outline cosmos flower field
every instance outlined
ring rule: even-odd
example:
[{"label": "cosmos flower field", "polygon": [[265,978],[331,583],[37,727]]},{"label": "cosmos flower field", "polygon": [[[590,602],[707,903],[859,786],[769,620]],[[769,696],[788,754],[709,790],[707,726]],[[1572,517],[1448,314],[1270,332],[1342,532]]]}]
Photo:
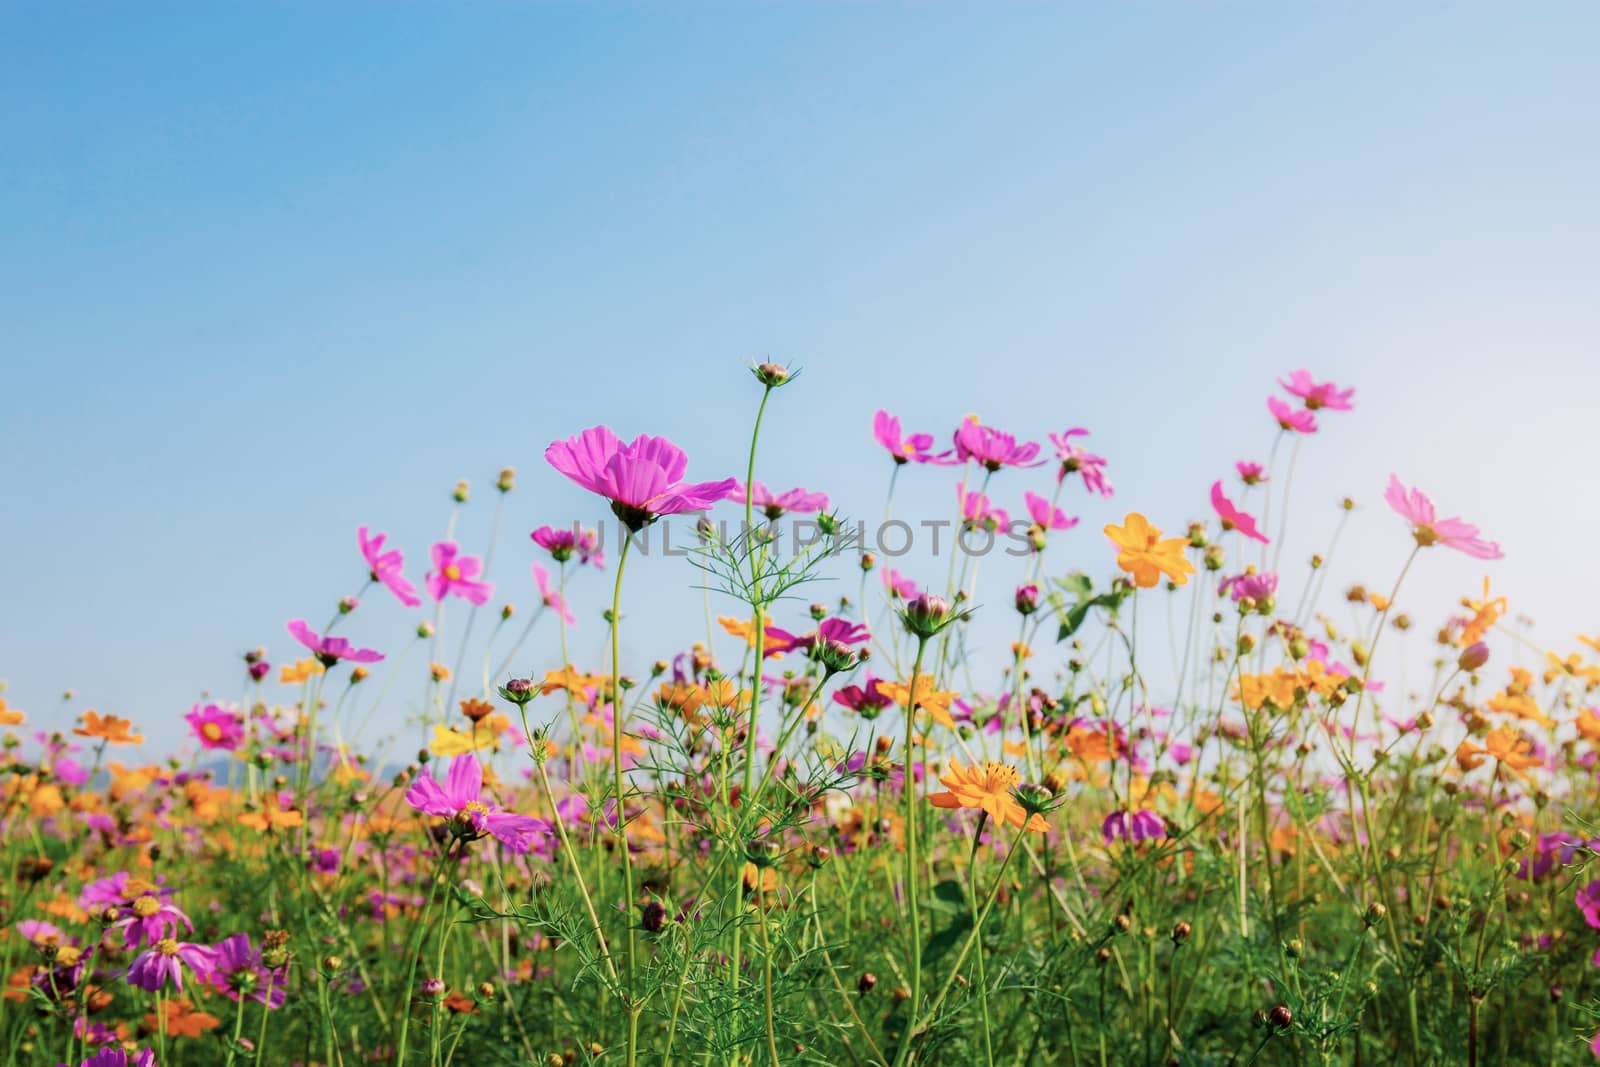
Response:
[{"label": "cosmos flower field", "polygon": [[[1297,369],[1237,404],[1262,427],[1258,457],[1217,456],[1208,514],[1196,520],[1159,500],[1123,500],[1087,429],[1063,425],[1017,435],[975,418],[932,433],[911,411],[879,412],[860,444],[893,494],[910,479],[947,484],[952,530],[1005,552],[955,552],[902,572],[823,491],[763,484],[761,418],[772,405],[806,402],[807,378],[771,362],[752,368],[746,469],[706,471],[665,438],[580,426],[486,490],[457,486],[449,519],[528,484],[575,483],[615,518],[609,531],[554,516],[533,530],[496,529],[489,543],[396,544],[374,524],[351,532],[348,588],[327,591],[338,610],[240,639],[239,696],[172,710],[188,736],[180,751],[156,751],[116,708],[71,709],[71,729],[42,729],[50,710],[0,705],[6,740],[0,770],[0,1048],[5,1066],[596,1064],[1178,1064],[1569,1064],[1600,1055],[1600,830],[1595,830],[1600,636],[1528,634],[1493,590],[1493,515],[1455,517],[1401,472],[1340,506],[1339,524],[1318,556],[1283,558],[1294,462],[1326,420],[1361,419],[1354,389]],[[628,633],[633,571],[667,567],[706,619],[694,632]],[[1391,531],[1391,567],[1352,587],[1326,581],[1347,522]],[[1486,576],[1444,604],[1409,599],[1407,577],[1457,552]],[[1430,678],[1412,694],[1384,682],[1399,630],[1428,634]],[[1084,494],[1115,500],[1124,518],[1093,531],[1073,515]],[[380,706],[400,734],[396,764],[359,727]],[[665,523],[688,537],[683,559],[635,550]],[[610,652],[585,663],[568,654],[576,627],[603,629]],[[399,633],[366,623],[373,598],[397,600],[411,615]],[[973,627],[1001,615],[1014,641],[978,655]]]}]

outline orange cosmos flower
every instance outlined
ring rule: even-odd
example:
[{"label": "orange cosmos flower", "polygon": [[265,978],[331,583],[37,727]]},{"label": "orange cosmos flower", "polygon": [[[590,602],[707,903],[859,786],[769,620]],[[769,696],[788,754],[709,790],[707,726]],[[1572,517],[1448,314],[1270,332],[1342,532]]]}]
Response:
[{"label": "orange cosmos flower", "polygon": [[592,692],[603,685],[609,685],[609,678],[598,675],[583,674],[570,664],[561,669],[547,672],[539,690],[541,695],[548,695],[559,690],[564,690],[574,697],[585,700],[589,699]]},{"label": "orange cosmos flower", "polygon": [[1490,600],[1490,580],[1486,576],[1483,581],[1483,594],[1481,600],[1475,601],[1465,597],[1462,602],[1463,606],[1474,612],[1474,616],[1466,623],[1456,641],[1457,647],[1464,648],[1482,640],[1487,632],[1505,613],[1508,605],[1504,596]]},{"label": "orange cosmos flower", "polygon": [[[218,1017],[196,1009],[187,998],[174,998],[166,1003],[166,1035],[173,1037],[198,1037],[222,1024]],[[155,1012],[144,1015],[144,1022],[153,1032],[159,1025],[159,1017]]]},{"label": "orange cosmos flower", "polygon": [[1540,764],[1540,759],[1532,754],[1532,743],[1524,739],[1508,727],[1501,727],[1491,731],[1485,738],[1483,746],[1479,746],[1470,741],[1463,741],[1456,752],[1456,759],[1463,771],[1470,771],[1479,766],[1486,757],[1496,759],[1498,767],[1507,768],[1521,777],[1526,777],[1524,771]]},{"label": "orange cosmos flower", "polygon": [[1186,584],[1187,576],[1196,572],[1184,553],[1189,543],[1186,538],[1162,539],[1162,531],[1152,526],[1141,513],[1128,513],[1121,527],[1111,524],[1104,526],[1104,532],[1118,549],[1117,564],[1141,588],[1152,588],[1158,584],[1163,574],[1176,585]]},{"label": "orange cosmos flower", "polygon": [[314,675],[325,673],[325,667],[313,657],[307,657],[289,665],[285,665],[280,668],[280,683],[287,684],[296,684],[304,681]]},{"label": "orange cosmos flower", "polygon": [[143,744],[144,736],[131,733],[132,722],[112,715],[102,717],[92,710],[86,710],[82,717],[83,725],[73,731],[74,735],[91,738],[100,738],[110,744]]},{"label": "orange cosmos flower", "polygon": [[1575,722],[1578,733],[1583,737],[1591,741],[1600,741],[1600,715],[1595,708],[1590,707],[1582,709]]},{"label": "orange cosmos flower", "polygon": [[948,809],[960,808],[981,810],[999,822],[1041,833],[1049,830],[1048,823],[1038,814],[1028,815],[1010,792],[1018,783],[1020,774],[1013,768],[996,762],[987,762],[981,767],[964,767],[958,760],[951,758],[949,774],[940,777],[940,782],[950,791],[928,795],[928,800],[936,807]]},{"label": "orange cosmos flower", "polygon": [[1572,653],[1564,660],[1552,652],[1547,652],[1546,658],[1549,665],[1543,674],[1543,680],[1548,684],[1561,675],[1582,678],[1592,685],[1600,684],[1600,668],[1586,665],[1579,653]]},{"label": "orange cosmos flower", "polygon": [[9,709],[4,698],[0,696],[0,725],[17,725],[23,723],[25,717],[21,711]]},{"label": "orange cosmos flower", "polygon": [[[953,731],[956,726],[950,714],[951,702],[958,696],[957,692],[936,690],[934,676],[927,674],[918,674],[916,681],[916,706],[930,715],[935,721]],[[909,687],[897,682],[879,681],[878,690],[901,707],[906,708],[911,697]]]},{"label": "orange cosmos flower", "polygon": [[[747,645],[753,647],[755,642],[756,629],[752,620],[746,620],[728,616],[718,616],[718,622],[726,632],[745,641]],[[770,627],[773,621],[771,616],[763,615],[762,627],[764,632],[765,628]],[[777,658],[782,654],[772,655],[772,658]]]}]

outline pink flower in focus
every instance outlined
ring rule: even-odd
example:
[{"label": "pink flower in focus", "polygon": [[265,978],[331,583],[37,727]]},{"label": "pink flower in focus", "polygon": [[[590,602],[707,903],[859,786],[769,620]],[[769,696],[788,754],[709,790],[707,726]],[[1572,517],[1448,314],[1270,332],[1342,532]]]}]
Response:
[{"label": "pink flower in focus", "polygon": [[506,812],[482,798],[483,778],[481,766],[475,754],[467,753],[454,758],[451,762],[445,783],[441,785],[430,773],[418,777],[405,794],[406,801],[419,812],[443,817],[450,820],[452,830],[465,839],[475,839],[486,835],[493,836],[513,852],[526,853],[534,846],[545,825],[542,820]]},{"label": "pink flower in focus", "polygon": [[843,687],[834,693],[833,700],[840,705],[860,713],[869,720],[876,717],[881,711],[894,705],[894,700],[880,688],[881,679],[869,676],[865,686],[851,685]]},{"label": "pink flower in focus", "polygon": [[1087,436],[1090,432],[1083,428],[1071,428],[1059,434],[1051,433],[1048,438],[1056,448],[1056,455],[1061,464],[1058,474],[1058,482],[1071,473],[1080,474],[1087,489],[1104,497],[1111,497],[1115,491],[1104,473],[1107,462],[1105,458],[1089,452],[1072,442],[1074,436]]},{"label": "pink flower in focus", "polygon": [[566,440],[551,442],[544,456],[553,467],[580,486],[612,501],[613,513],[634,532],[663,515],[704,510],[727,497],[739,483],[735,479],[693,484],[681,481],[688,465],[686,455],[667,439],[640,435],[624,445],[609,428],[598,425]]},{"label": "pink flower in focus", "polygon": [[372,580],[383,584],[407,607],[419,606],[421,601],[413,584],[402,575],[403,555],[398,549],[383,550],[387,534],[380,533],[369,536],[368,526],[358,528],[358,544]]},{"label": "pink flower in focus", "polygon": [[1258,530],[1254,517],[1240,510],[1231,503],[1224,494],[1220,478],[1212,487],[1210,496],[1211,502],[1219,517],[1224,530],[1236,530],[1246,537],[1264,544],[1269,543],[1269,539]]},{"label": "pink flower in focus", "polygon": [[383,660],[384,655],[374,650],[356,648],[345,638],[318,636],[305,621],[296,619],[286,624],[286,629],[298,641],[312,652],[325,667],[331,667],[343,658],[358,663],[371,663]]},{"label": "pink flower in focus", "polygon": [[1043,530],[1066,530],[1078,525],[1078,518],[1069,516],[1062,510],[1040,496],[1031,492],[1025,492],[1024,497],[1026,509],[1035,524]]},{"label": "pink flower in focus", "polygon": [[1267,407],[1283,431],[1309,434],[1316,432],[1317,426],[1314,415],[1308,410],[1294,408],[1276,396],[1270,396],[1267,401]]},{"label": "pink flower in focus", "polygon": [[923,433],[903,436],[899,417],[889,415],[886,411],[880,410],[874,416],[873,431],[875,439],[889,451],[895,464],[900,465],[910,462],[922,464],[949,465],[955,462],[950,451],[935,454],[930,451],[934,442],[934,435]]},{"label": "pink flower in focus", "polygon": [[1311,411],[1322,409],[1345,411],[1354,410],[1350,401],[1355,389],[1338,390],[1334,382],[1317,383],[1306,369],[1292,371],[1289,380],[1279,379],[1279,384],[1287,392],[1302,399],[1307,409]]},{"label": "pink flower in focus", "polygon": [[1413,526],[1413,536],[1419,546],[1424,547],[1440,544],[1453,548],[1475,558],[1489,560],[1502,558],[1503,554],[1498,543],[1486,541],[1480,537],[1478,528],[1457,518],[1438,519],[1432,499],[1418,489],[1405,487],[1392,473],[1385,494],[1385,499],[1396,512]]},{"label": "pink flower in focus", "polygon": [[1248,486],[1254,486],[1268,480],[1263,468],[1259,463],[1248,461],[1238,461],[1236,465],[1236,469],[1242,482]]},{"label": "pink flower in focus", "polygon": [[[753,484],[754,491],[751,495],[751,505],[763,512],[768,519],[775,520],[786,512],[811,513],[826,511],[829,505],[828,497],[822,493],[810,493],[802,488],[795,488],[780,494],[774,494],[758,479]],[[736,483],[728,498],[742,504],[746,499],[743,487]]]},{"label": "pink flower in focus", "polygon": [[957,460],[964,462],[975,460],[988,470],[994,472],[1006,466],[1029,467],[1042,465],[1044,460],[1035,460],[1041,448],[1037,443],[1018,444],[1013,435],[981,424],[974,418],[968,418],[956,431],[953,438]]},{"label": "pink flower in focus", "polygon": [[433,568],[425,577],[425,585],[430,596],[436,601],[442,601],[446,595],[454,594],[476,605],[483,605],[493,593],[493,584],[477,580],[482,571],[483,564],[480,558],[461,554],[455,541],[442,541],[432,547]]},{"label": "pink flower in focus", "polygon": [[830,641],[846,646],[866,643],[870,638],[870,633],[864,625],[835,617],[822,622],[817,631],[810,634],[798,636],[776,627],[765,627],[764,657],[778,655],[788,651],[797,650],[809,653],[820,644]]},{"label": "pink flower in focus", "polygon": [[544,605],[557,611],[568,625],[576,625],[576,619],[562,594],[551,586],[548,572],[536,561],[532,566],[532,572]]},{"label": "pink flower in focus", "polygon": [[213,950],[206,946],[164,938],[135,958],[128,968],[126,978],[129,983],[150,992],[159,991],[169,977],[177,991],[181,992],[183,987],[181,963],[187,966],[201,982],[208,982],[213,972]]},{"label": "pink flower in focus", "polygon": [[214,704],[201,705],[196,703],[185,717],[203,749],[234,751],[244,739],[244,728],[236,715]]}]

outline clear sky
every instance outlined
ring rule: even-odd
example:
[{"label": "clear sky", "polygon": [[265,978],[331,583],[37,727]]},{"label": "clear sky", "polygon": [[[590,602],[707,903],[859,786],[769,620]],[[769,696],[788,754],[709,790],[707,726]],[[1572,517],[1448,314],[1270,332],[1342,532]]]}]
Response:
[{"label": "clear sky", "polygon": [[[1355,414],[1331,416],[1300,456],[1288,561],[1323,546],[1342,493],[1362,501],[1334,573],[1386,589],[1410,543],[1378,497],[1391,469],[1504,543],[1507,558],[1487,567],[1441,550],[1428,555],[1402,605],[1432,626],[1488,572],[1554,647],[1600,627],[1594,474],[1600,325],[1600,14],[1593,5],[955,5],[161,4],[11,6],[0,19],[0,490],[3,494],[0,664],[10,702],[44,719],[62,688],[170,743],[196,693],[237,694],[240,652],[259,643],[288,659],[287,618],[322,620],[362,578],[353,532],[363,522],[391,532],[420,580],[426,546],[443,532],[456,479],[475,484],[459,529],[472,551],[487,539],[494,472],[518,466],[496,564],[505,597],[529,604],[530,528],[600,512],[541,461],[545,443],[596,422],[675,438],[700,478],[739,473],[757,388],[742,365],[771,355],[805,370],[774,402],[759,476],[828,491],[849,514],[880,515],[889,466],[868,436],[878,406],[943,436],[969,411],[1027,437],[1085,424],[1112,465],[1115,500],[1066,499],[1085,522],[1052,546],[1051,569],[1110,566],[1100,524],[1136,508],[1170,529],[1207,514],[1206,488],[1239,458],[1265,458],[1273,429],[1262,403],[1274,376],[1299,366],[1357,388]],[[648,560],[629,573],[629,668],[670,653],[702,606],[683,561]],[[908,470],[896,513],[945,517],[953,495],[946,474]],[[406,618],[375,594],[348,629],[366,644],[403,648]],[[597,662],[605,579],[583,576],[579,656]],[[1049,477],[1005,472],[995,485],[1006,507]],[[1007,573],[981,597],[1009,625]],[[547,640],[528,666],[555,664]],[[943,564],[907,563],[930,581]]]}]

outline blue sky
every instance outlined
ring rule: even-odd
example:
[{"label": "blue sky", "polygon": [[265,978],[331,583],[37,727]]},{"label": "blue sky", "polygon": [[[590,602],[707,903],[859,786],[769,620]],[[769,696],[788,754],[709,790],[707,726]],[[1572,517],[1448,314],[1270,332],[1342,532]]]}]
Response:
[{"label": "blue sky", "polygon": [[[739,473],[757,387],[742,367],[768,355],[804,366],[771,412],[759,477],[828,491],[849,514],[881,510],[888,466],[868,437],[879,406],[944,436],[966,412],[1035,439],[1070,425],[1089,425],[1120,490],[1111,503],[1068,497],[1085,522],[1055,542],[1050,565],[1105,571],[1099,525],[1137,508],[1171,529],[1207,513],[1204,493],[1236,458],[1265,457],[1273,431],[1262,404],[1274,376],[1299,366],[1357,388],[1357,412],[1330,418],[1300,455],[1287,561],[1323,546],[1341,494],[1364,504],[1334,562],[1339,579],[1388,587],[1409,543],[1377,497],[1391,469],[1505,544],[1507,558],[1486,569],[1552,647],[1597,629],[1592,411],[1600,376],[1600,88],[1592,75],[1598,16],[1592,6],[1551,4],[1510,13],[1485,6],[69,5],[13,9],[0,36],[0,547],[10,564],[0,615],[0,672],[9,700],[43,719],[64,687],[167,743],[199,691],[234,695],[239,652],[266,643],[276,661],[292,651],[282,624],[297,615],[319,622],[361,579],[353,530],[363,523],[391,531],[419,578],[427,544],[444,532],[451,484],[468,477],[476,499],[460,518],[464,543],[480,550],[490,523],[489,483],[506,464],[522,472],[507,502],[498,575],[506,598],[530,603],[528,529],[599,513],[541,462],[545,443],[597,422],[679,440],[692,476]],[[694,573],[681,562],[652,560],[629,574],[629,666],[639,669],[675,647],[666,627],[699,618]],[[1402,600],[1434,625],[1486,568],[1445,552],[1430,553]],[[947,477],[913,470],[896,512],[944,517],[953,494]],[[402,647],[407,618],[376,596],[349,633],[384,649]],[[598,656],[602,580],[579,582],[580,655]],[[1014,509],[1045,477],[1006,473],[995,488]],[[1002,614],[1013,576],[994,577],[983,598]]]}]

